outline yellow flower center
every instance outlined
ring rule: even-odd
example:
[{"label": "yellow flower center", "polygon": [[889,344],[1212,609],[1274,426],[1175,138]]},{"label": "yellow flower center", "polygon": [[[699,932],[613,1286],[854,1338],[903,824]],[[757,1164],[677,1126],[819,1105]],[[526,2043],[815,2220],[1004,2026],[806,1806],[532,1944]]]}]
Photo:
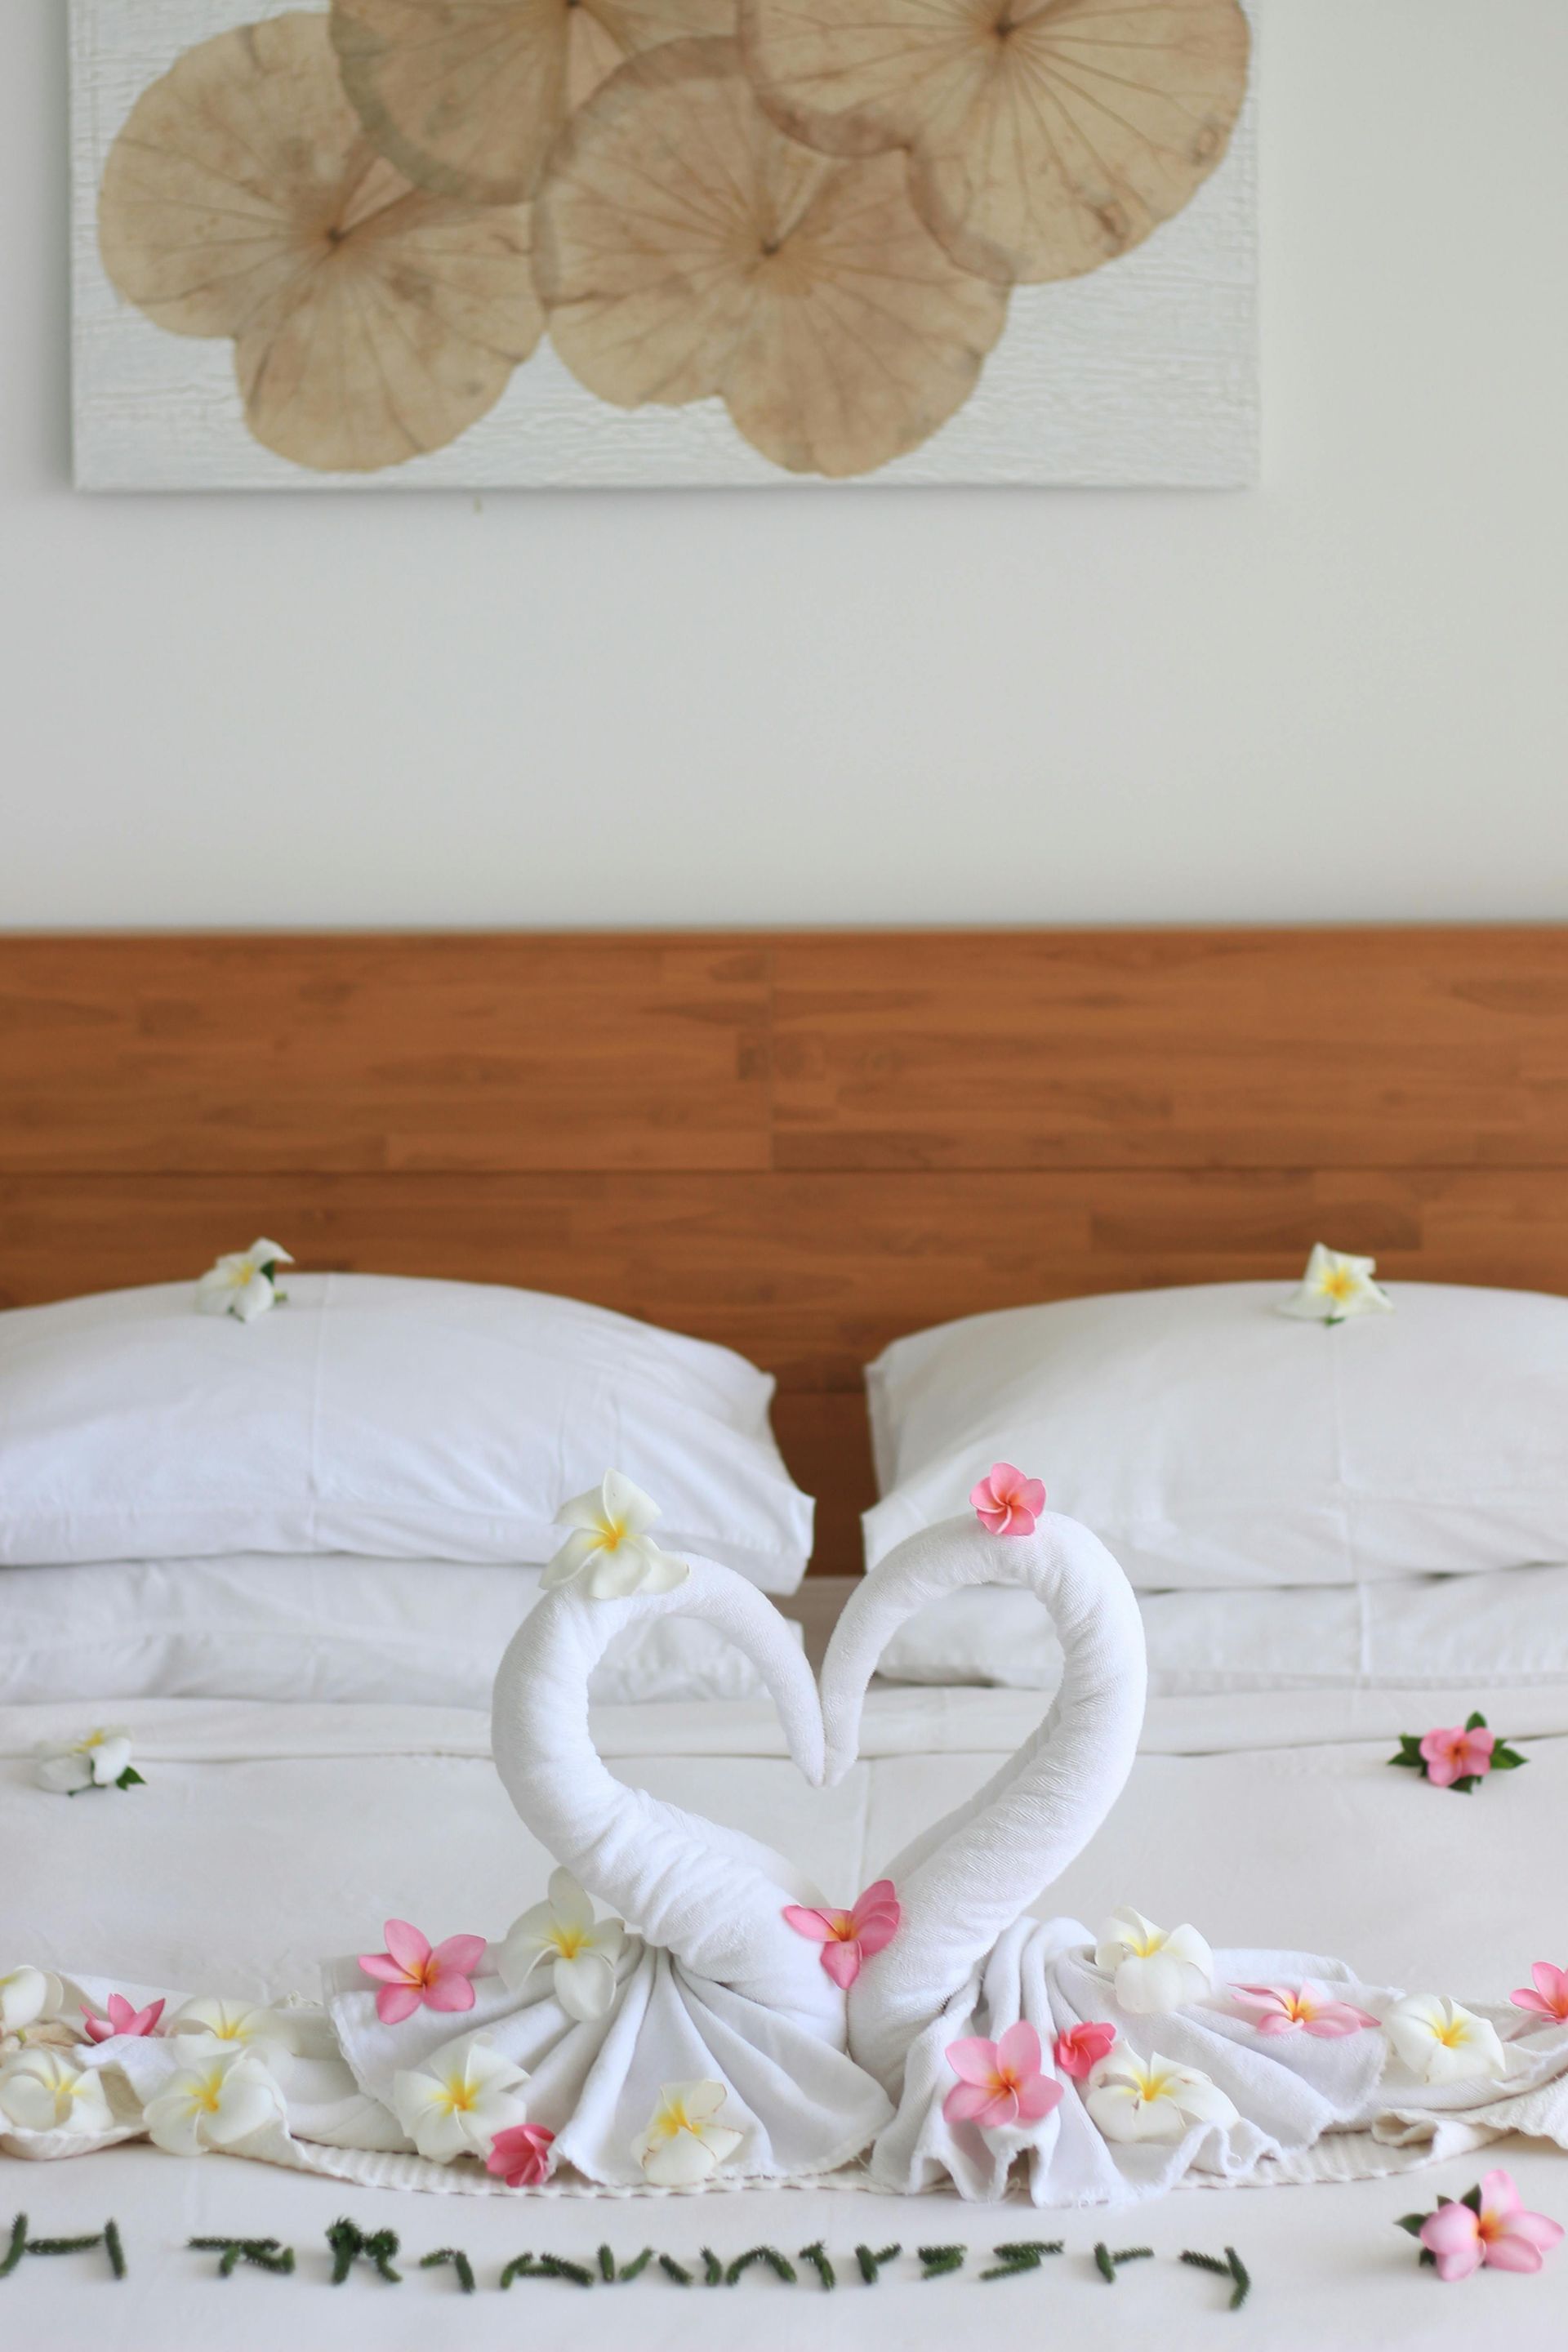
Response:
[{"label": "yellow flower center", "polygon": [[477,2102],[477,2092],[465,2076],[456,2075],[448,2078],[441,2084],[438,2103],[446,2114],[470,2112]]},{"label": "yellow flower center", "polygon": [[600,1521],[598,1530],[602,1549],[612,1553],[616,1551],[627,1532],[625,1523],[618,1520],[608,1519]]},{"label": "yellow flower center", "polygon": [[550,1939],[560,1958],[569,1960],[578,1957],[589,1941],[589,1932],[582,1928],[557,1926],[553,1930]]},{"label": "yellow flower center", "polygon": [[1163,1931],[1152,1929],[1142,1938],[1134,1937],[1128,1940],[1127,1948],[1132,1955],[1141,1958],[1149,1958],[1159,1952],[1163,1947],[1167,1939]]},{"label": "yellow flower center", "polygon": [[217,2114],[220,2105],[223,2074],[215,2071],[202,2082],[193,2095],[192,2105],[209,2114]]},{"label": "yellow flower center", "polygon": [[1465,2020],[1452,2018],[1433,2028],[1434,2038],[1442,2046],[1450,2050],[1462,2047],[1469,2038]]},{"label": "yellow flower center", "polygon": [[1352,1296],[1356,1286],[1356,1278],[1350,1271],[1342,1269],[1334,1269],[1325,1274],[1321,1281],[1321,1287],[1323,1294],[1342,1303]]}]

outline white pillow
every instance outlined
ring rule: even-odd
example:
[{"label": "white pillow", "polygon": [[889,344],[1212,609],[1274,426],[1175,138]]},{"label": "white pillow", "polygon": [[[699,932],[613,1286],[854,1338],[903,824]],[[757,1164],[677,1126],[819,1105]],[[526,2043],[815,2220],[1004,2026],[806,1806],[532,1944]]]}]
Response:
[{"label": "white pillow", "polygon": [[1461,1573],[1568,1559],[1568,1299],[1531,1293],[1400,1283],[1391,1292],[1395,1311],[1327,1326],[1279,1315],[1290,1286],[1255,1282],[1092,1297],[972,1318],[896,1341],[868,1373],[881,1500],[864,1521],[870,1564],[912,1530],[967,1508],[970,1488],[1000,1459],[1046,1481],[1052,1507],[1091,1526],[1140,1589],[1353,1583],[1417,1572]]},{"label": "white pillow", "polygon": [[[541,1570],[321,1556],[250,1555],[205,1560],[150,1561],[0,1570],[0,1705],[159,1697],[428,1705],[488,1709],[495,1674],[510,1638],[541,1594]],[[667,1615],[629,1626],[615,1638],[589,1685],[595,1704],[752,1698],[764,1692],[750,1660],[714,1627],[698,1620]]]},{"label": "white pillow", "polygon": [[[1151,1697],[1216,1696],[1239,1692],[1472,1688],[1479,1694],[1568,1682],[1568,1567],[1388,1580],[1363,1588],[1166,1592],[1142,1594]],[[984,1587],[950,1594],[914,1615],[891,1639],[879,1667],[886,1680],[927,1685],[975,1684],[1054,1691],[1060,1679],[1063,1654],[1048,1618],[1034,1596],[1013,1588]]]},{"label": "white pillow", "polygon": [[727,1563],[769,1591],[793,1591],[810,1554],[812,1504],[791,1482],[768,1428],[772,1380],[732,1352],[579,1303],[507,1288],[372,1276],[289,1274],[288,1301],[249,1324],[196,1314],[195,1283],[135,1289],[0,1315],[0,1561],[41,1564],[262,1552],[325,1553],[542,1564],[563,1540],[552,1522],[562,1504],[619,1468],[660,1503],[659,1544]]}]

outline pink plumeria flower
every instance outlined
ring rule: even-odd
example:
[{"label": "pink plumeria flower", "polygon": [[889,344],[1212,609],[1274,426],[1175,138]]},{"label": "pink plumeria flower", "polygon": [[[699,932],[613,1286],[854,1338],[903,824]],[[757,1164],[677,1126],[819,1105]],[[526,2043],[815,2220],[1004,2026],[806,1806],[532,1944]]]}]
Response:
[{"label": "pink plumeria flower", "polygon": [[1380,2021],[1353,2005],[1330,1998],[1319,1988],[1308,1983],[1295,1989],[1285,1985],[1236,1984],[1228,1988],[1233,1998],[1246,2007],[1260,2012],[1253,2021],[1257,2033],[1270,2038],[1301,2032],[1313,2038],[1331,2039],[1344,2038],[1364,2029],[1377,2029]]},{"label": "pink plumeria flower", "polygon": [[1486,1775],[1491,1771],[1495,1735],[1485,1727],[1468,1729],[1458,1727],[1430,1730],[1419,1742],[1419,1752],[1426,1765],[1429,1782],[1439,1787],[1448,1787],[1460,1778]]},{"label": "pink plumeria flower", "polygon": [[470,1979],[486,1957],[486,1938],[474,1936],[452,1936],[435,1948],[408,1922],[393,1919],[385,1922],[386,1952],[360,1958],[361,1969],[383,1985],[375,2000],[380,2021],[390,2026],[406,2021],[423,2006],[439,2012],[463,2012],[474,2007],[476,1996]]},{"label": "pink plumeria flower", "polygon": [[119,2037],[150,2037],[155,2033],[166,2004],[162,1998],[140,2011],[135,2011],[125,1998],[118,1994],[110,1994],[107,2003],[108,2019],[97,2017],[83,2006],[84,2031],[88,2040],[96,2044]]},{"label": "pink plumeria flower", "polygon": [[1027,1476],[1013,1465],[1005,1462],[994,1464],[988,1476],[978,1483],[970,1495],[970,1502],[988,1531],[999,1536],[1024,1537],[1033,1534],[1047,1500],[1047,1490],[1042,1481]]},{"label": "pink plumeria flower", "polygon": [[1419,2233],[1421,2244],[1433,2254],[1439,2277],[1447,2282],[1464,2279],[1482,2266],[1534,2273],[1542,2268],[1543,2258],[1563,2237],[1563,2227],[1547,2217],[1523,2210],[1516,2186],[1506,2169],[1489,2171],[1480,2183],[1480,2212],[1461,2200],[1443,2204],[1424,2221]]},{"label": "pink plumeria flower", "polygon": [[1043,2073],[1041,2042],[1035,2028],[1022,2020],[1007,2029],[995,2042],[978,2037],[961,2039],[947,2046],[945,2056],[960,2080],[943,2101],[943,2117],[950,2125],[971,2121],[982,2129],[1001,2129],[1048,2116],[1064,2096],[1063,2085]]},{"label": "pink plumeria flower", "polygon": [[855,1981],[865,1960],[883,1949],[891,1941],[899,1927],[901,1913],[891,1881],[882,1879],[868,1888],[850,1910],[820,1910],[795,1906],[785,1906],[782,1916],[796,1933],[822,1945],[821,1965],[836,1984],[847,1991]]},{"label": "pink plumeria flower", "polygon": [[538,2186],[547,2179],[552,2165],[553,2131],[541,2126],[525,2123],[497,2133],[486,2162],[487,2172],[505,2179],[509,2186],[519,2189]]},{"label": "pink plumeria flower", "polygon": [[1546,1962],[1537,1962],[1531,1967],[1534,1989],[1515,1990],[1510,1997],[1513,2005],[1554,2022],[1568,2023],[1568,1970]]},{"label": "pink plumeria flower", "polygon": [[1106,2022],[1085,2022],[1058,2036],[1053,2052],[1054,2063],[1058,2072],[1077,2080],[1086,2080],[1095,2065],[1113,2049],[1117,2041],[1117,2027]]}]

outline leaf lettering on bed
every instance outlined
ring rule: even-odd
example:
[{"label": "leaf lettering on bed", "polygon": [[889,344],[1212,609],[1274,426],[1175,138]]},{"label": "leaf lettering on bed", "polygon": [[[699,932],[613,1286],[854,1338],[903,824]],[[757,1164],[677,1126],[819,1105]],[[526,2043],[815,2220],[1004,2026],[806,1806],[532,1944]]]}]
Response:
[{"label": "leaf lettering on bed", "polygon": [[114,2279],[118,2282],[127,2277],[128,2267],[118,2225],[111,2218],[100,2231],[88,2234],[34,2238],[28,2237],[28,2216],[19,2211],[14,2218],[0,2260],[0,2279],[7,2278],[16,2272],[25,2257],[46,2257],[86,2252],[102,2246]]}]

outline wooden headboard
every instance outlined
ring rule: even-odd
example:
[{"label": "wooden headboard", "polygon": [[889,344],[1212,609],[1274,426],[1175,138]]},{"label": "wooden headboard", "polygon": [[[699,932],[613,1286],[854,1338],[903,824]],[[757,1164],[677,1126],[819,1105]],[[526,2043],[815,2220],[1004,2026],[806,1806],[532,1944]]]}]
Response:
[{"label": "wooden headboard", "polygon": [[1387,1275],[1568,1289],[1568,928],[834,934],[13,938],[0,940],[0,1300],[11,1305],[197,1273],[217,1253],[268,1231],[308,1265],[501,1281],[576,1295],[732,1345],[779,1375],[778,1432],[796,1477],[820,1498],[818,1569],[858,1567],[856,1514],[872,1496],[859,1370],[893,1335],[961,1314],[1096,1289],[1297,1273],[1312,1241],[1375,1254]]}]

